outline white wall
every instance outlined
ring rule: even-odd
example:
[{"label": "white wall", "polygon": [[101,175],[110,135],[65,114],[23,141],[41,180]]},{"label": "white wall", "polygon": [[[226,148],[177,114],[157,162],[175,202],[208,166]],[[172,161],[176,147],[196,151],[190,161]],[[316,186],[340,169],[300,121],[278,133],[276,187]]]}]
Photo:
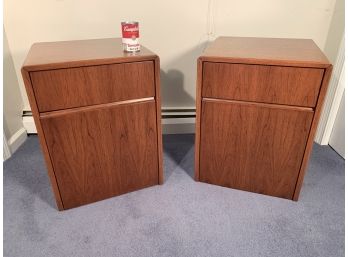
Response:
[{"label": "white wall", "polygon": [[161,1],[149,0],[145,1],[79,0],[70,1],[62,0],[33,0],[29,1],[13,0],[4,0],[4,24],[17,73],[20,83],[21,93],[26,106],[28,103],[20,73],[20,68],[31,44],[36,42],[111,37],[120,37],[120,20],[138,20],[140,24],[141,40],[143,44],[157,53],[161,59],[162,77],[163,107],[193,107],[195,95],[196,65],[196,59],[204,48],[207,40],[222,35],[237,36],[311,38],[323,49],[326,39],[334,6],[336,0],[266,0],[262,1],[240,0],[191,0]]},{"label": "white wall", "polygon": [[4,77],[3,84],[3,98],[4,96],[3,109],[4,113],[3,114],[3,124],[4,128],[3,134],[10,151],[10,152],[14,152],[21,144],[25,140],[26,136],[26,132],[23,127],[22,118],[23,103],[21,95],[13,61],[9,48],[7,39],[5,31],[3,31],[3,73]]},{"label": "white wall", "polygon": [[337,0],[334,9],[329,29],[324,49],[324,51],[327,56],[333,65],[335,63],[340,45],[341,41],[344,36],[344,32],[345,26],[344,22],[345,20],[345,5],[344,0]]},{"label": "white wall", "polygon": [[323,108],[315,139],[316,142],[323,145],[328,145],[330,137],[343,93],[344,89],[344,82],[341,82],[342,70],[344,74],[344,53],[345,55],[344,32],[345,26],[344,21],[345,17],[344,8],[344,0],[337,0],[334,9],[324,49],[326,55],[333,65],[333,70]]}]

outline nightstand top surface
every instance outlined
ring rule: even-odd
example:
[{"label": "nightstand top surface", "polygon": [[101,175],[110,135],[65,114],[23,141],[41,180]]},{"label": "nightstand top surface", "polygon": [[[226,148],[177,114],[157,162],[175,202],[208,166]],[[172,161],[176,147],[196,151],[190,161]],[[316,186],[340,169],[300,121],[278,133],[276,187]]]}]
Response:
[{"label": "nightstand top surface", "polygon": [[150,60],[158,57],[155,54],[146,48],[142,46],[140,51],[135,53],[127,53],[123,51],[121,38],[110,38],[106,39],[101,39],[79,40],[69,41],[47,42],[37,43],[33,44],[22,67],[29,71],[52,69],[76,67],[82,66],[97,65],[116,63],[132,62]]},{"label": "nightstand top surface", "polygon": [[257,64],[308,67],[325,68],[331,65],[326,57],[312,39],[299,39],[277,38],[264,38],[242,37],[219,37],[207,47],[201,57],[202,61],[225,62]]}]

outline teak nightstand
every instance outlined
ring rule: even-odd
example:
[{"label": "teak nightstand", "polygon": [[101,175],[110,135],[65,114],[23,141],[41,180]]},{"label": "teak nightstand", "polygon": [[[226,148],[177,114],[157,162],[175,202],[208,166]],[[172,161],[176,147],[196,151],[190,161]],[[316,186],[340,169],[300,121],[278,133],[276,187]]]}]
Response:
[{"label": "teak nightstand", "polygon": [[332,65],[312,40],[298,39],[249,38],[227,37],[220,37],[208,47],[198,60],[197,93],[196,103],[197,107],[195,159],[195,179],[202,182],[295,200],[298,199],[314,138],[332,69]]},{"label": "teak nightstand", "polygon": [[33,45],[22,68],[22,73],[39,137],[48,169],[48,172],[59,210],[75,207],[146,187],[162,183],[162,146],[159,67],[159,57],[144,47],[137,53],[123,53],[121,39],[97,39],[89,40],[43,43],[38,43]]}]

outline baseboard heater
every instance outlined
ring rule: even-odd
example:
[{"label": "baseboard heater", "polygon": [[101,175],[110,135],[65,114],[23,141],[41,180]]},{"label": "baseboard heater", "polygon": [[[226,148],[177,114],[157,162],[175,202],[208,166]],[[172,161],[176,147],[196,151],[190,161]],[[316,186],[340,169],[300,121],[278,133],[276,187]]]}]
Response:
[{"label": "baseboard heater", "polygon": [[[176,108],[166,107],[162,109],[162,128],[164,134],[177,134],[194,133],[195,127],[195,116],[196,118],[195,108]],[[25,128],[28,134],[37,134],[36,128],[34,122],[33,116],[31,111],[25,110],[22,117],[23,121],[24,128]]]}]

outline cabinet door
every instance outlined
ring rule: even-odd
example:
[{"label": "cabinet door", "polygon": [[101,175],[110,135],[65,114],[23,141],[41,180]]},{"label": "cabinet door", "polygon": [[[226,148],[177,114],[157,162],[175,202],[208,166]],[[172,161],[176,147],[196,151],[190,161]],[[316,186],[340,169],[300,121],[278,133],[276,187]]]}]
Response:
[{"label": "cabinet door", "polygon": [[158,184],[159,180],[158,173],[158,167],[155,100],[145,102],[119,105],[115,104],[106,106],[64,111],[41,117],[41,121],[43,129],[63,203],[65,209],[100,200],[153,185]]},{"label": "cabinet door", "polygon": [[203,100],[202,105],[200,164],[199,180],[205,182],[238,189],[292,199],[302,160],[314,112],[308,108],[290,107],[275,105],[213,100]]}]

